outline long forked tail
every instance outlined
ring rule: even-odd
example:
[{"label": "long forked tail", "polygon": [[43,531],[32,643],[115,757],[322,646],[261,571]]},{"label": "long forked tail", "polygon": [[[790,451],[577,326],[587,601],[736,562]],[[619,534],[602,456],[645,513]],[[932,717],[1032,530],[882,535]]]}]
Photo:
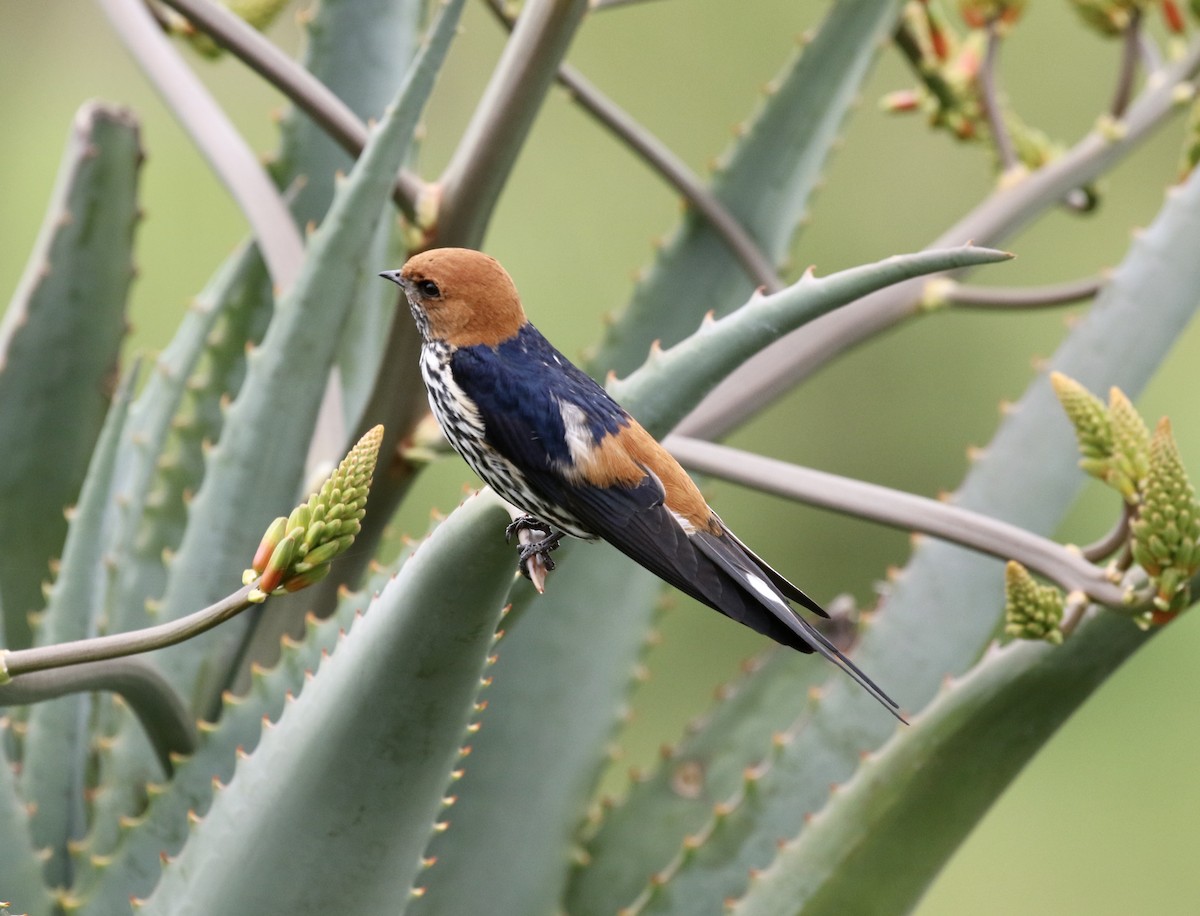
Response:
[{"label": "long forked tail", "polygon": [[[723,536],[699,532],[690,538],[700,551],[734,580],[749,597],[787,627],[808,649],[822,655],[849,676],[899,721],[908,724],[899,711],[899,705],[818,630],[797,614],[786,600],[790,597],[822,616],[829,617],[819,605],[763,562],[727,531]],[[752,621],[742,620],[752,626]]]},{"label": "long forked tail", "polygon": [[842,670],[861,686],[898,720],[908,725],[907,720],[900,714],[898,704],[855,664],[839,650],[817,629],[787,608],[788,619],[773,607],[767,606],[820,654]]}]

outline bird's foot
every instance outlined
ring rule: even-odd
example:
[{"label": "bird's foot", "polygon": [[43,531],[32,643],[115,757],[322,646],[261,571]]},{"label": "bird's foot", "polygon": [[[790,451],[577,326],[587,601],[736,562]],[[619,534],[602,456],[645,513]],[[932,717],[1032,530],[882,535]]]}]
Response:
[{"label": "bird's foot", "polygon": [[509,531],[516,529],[521,542],[518,552],[519,558],[518,568],[520,573],[532,583],[539,593],[543,593],[546,575],[557,566],[550,555],[559,545],[565,533],[548,530],[549,526],[534,519],[529,520],[525,519],[519,519],[511,525]]},{"label": "bird's foot", "polygon": [[549,536],[553,531],[552,526],[534,516],[526,514],[517,517],[506,527],[505,532],[506,541],[511,542],[513,538],[523,532],[535,532],[541,535],[543,539]]},{"label": "bird's foot", "polygon": [[528,567],[529,562],[535,559],[543,566],[546,571],[551,571],[556,568],[556,564],[549,554],[558,548],[563,533],[558,532],[540,540],[524,544],[519,547],[519,567],[521,572],[526,578],[530,578]]}]

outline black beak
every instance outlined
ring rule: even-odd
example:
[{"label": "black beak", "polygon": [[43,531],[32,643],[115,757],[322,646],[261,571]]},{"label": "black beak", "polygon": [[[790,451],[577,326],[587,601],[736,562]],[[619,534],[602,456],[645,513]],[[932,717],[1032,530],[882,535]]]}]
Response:
[{"label": "black beak", "polygon": [[400,270],[391,270],[387,271],[379,272],[378,276],[391,281],[404,289],[407,285],[406,281],[402,276]]}]

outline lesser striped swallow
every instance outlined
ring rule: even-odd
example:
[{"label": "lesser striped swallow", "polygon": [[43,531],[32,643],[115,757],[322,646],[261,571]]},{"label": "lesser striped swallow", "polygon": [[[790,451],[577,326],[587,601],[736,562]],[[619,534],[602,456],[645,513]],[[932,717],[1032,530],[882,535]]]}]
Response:
[{"label": "lesser striped swallow", "polygon": [[535,556],[552,570],[549,554],[564,535],[607,542],[684,593],[784,645],[805,653],[818,652],[843,670],[899,719],[897,704],[789,604],[790,600],[822,617],[829,617],[821,606],[748,549],[722,522],[676,459],[589,376],[570,362],[528,321],[512,279],[495,259],[473,250],[442,247],[413,256],[402,269],[379,274],[401,286],[423,339],[421,369],[432,409],[450,443],[485,482],[526,515],[509,528],[534,528],[545,537],[521,550],[521,568]]}]

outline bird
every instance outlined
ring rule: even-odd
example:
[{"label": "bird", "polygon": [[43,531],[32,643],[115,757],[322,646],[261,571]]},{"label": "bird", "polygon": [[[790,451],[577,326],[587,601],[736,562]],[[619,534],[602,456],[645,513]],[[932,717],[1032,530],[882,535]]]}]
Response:
[{"label": "bird", "polygon": [[554,569],[550,554],[565,536],[606,542],[683,593],[787,647],[828,658],[902,723],[898,704],[792,607],[792,602],[826,619],[826,610],[750,550],[711,509],[695,483],[673,456],[592,378],[563,355],[528,320],[513,279],[497,260],[475,249],[431,248],[413,256],[399,269],[378,274],[401,287],[422,339],[420,366],[431,409],[447,439],[479,477],[522,514],[505,531],[507,537],[524,530],[536,537],[520,547],[518,568],[528,577],[531,563]]}]

